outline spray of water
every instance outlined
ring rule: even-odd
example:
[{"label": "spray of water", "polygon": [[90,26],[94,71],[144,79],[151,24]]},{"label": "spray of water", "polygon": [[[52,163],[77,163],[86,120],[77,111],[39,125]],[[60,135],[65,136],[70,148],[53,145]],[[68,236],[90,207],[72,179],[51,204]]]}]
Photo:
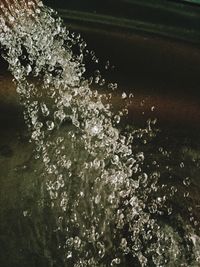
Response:
[{"label": "spray of water", "polygon": [[[5,20],[1,16],[1,23],[0,42],[4,50],[4,57],[9,63],[9,67],[15,79],[17,90],[24,108],[24,118],[30,133],[30,142],[34,143],[36,159],[43,161],[43,169],[41,175],[44,201],[44,205],[50,205],[55,218],[54,231],[58,232],[58,248],[62,253],[62,259],[64,266],[98,266],[200,266],[200,239],[190,225],[184,225],[180,217],[179,222],[182,226],[183,237],[170,226],[164,223],[164,219],[174,213],[168,204],[176,190],[169,189],[166,185],[159,183],[160,174],[157,170],[148,173],[144,171],[145,154],[141,151],[134,151],[133,142],[135,136],[152,135],[151,121],[146,129],[121,131],[119,125],[122,113],[116,115],[111,111],[111,107],[96,90],[92,90],[88,79],[84,78],[85,69],[84,58],[87,53],[86,44],[80,35],[70,34],[62,24],[61,20],[56,16],[55,12],[39,3],[34,15],[30,16],[22,12],[18,14],[12,27],[7,26]],[[99,73],[95,78],[96,83],[102,83],[102,79]],[[79,48],[79,53],[72,53],[74,45]],[[123,94],[122,99],[127,97]]]}]

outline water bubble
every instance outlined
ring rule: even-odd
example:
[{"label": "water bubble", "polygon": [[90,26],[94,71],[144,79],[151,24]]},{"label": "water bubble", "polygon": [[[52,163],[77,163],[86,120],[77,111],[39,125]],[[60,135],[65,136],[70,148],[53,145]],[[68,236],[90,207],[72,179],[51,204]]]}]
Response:
[{"label": "water bubble", "polygon": [[189,186],[191,183],[190,177],[186,177],[183,181],[183,183],[185,186]]},{"label": "water bubble", "polygon": [[51,131],[53,130],[55,126],[53,121],[48,121],[46,122],[47,128],[50,132]]},{"label": "water bubble", "polygon": [[69,258],[67,259],[72,258],[72,252],[70,251],[68,251],[66,257]]},{"label": "water bubble", "polygon": [[138,201],[137,197],[133,196],[130,200],[129,202],[132,207],[137,205]]},{"label": "water bubble", "polygon": [[184,192],[184,198],[188,198],[190,194],[188,193],[190,192]]},{"label": "water bubble", "polygon": [[152,203],[149,207],[149,212],[153,214],[157,212],[157,205],[154,203]]},{"label": "water bubble", "polygon": [[28,211],[26,210],[24,211],[23,212],[23,216],[26,217],[28,216]]},{"label": "water bubble", "polygon": [[143,152],[139,152],[136,156],[137,160],[140,161],[144,161],[144,153]]},{"label": "water bubble", "polygon": [[127,97],[127,95],[124,91],[122,94],[122,99],[128,98]]},{"label": "water bubble", "polygon": [[97,242],[98,256],[99,254],[100,258],[103,258],[105,255],[105,245],[101,242]]},{"label": "water bubble", "polygon": [[101,196],[99,195],[98,194],[95,198],[95,204],[99,204],[101,199]]},{"label": "water bubble", "polygon": [[111,265],[112,266],[119,265],[121,262],[120,258],[116,258],[112,260]]},{"label": "water bubble", "polygon": [[40,136],[40,131],[36,130],[32,132],[31,138],[34,140],[38,140]]},{"label": "water bubble", "polygon": [[143,100],[140,102],[140,106],[144,106],[145,104],[145,100]]},{"label": "water bubble", "polygon": [[70,247],[72,247],[74,243],[74,240],[71,236],[70,238],[66,240],[66,245]]},{"label": "water bubble", "polygon": [[128,243],[127,242],[126,238],[122,238],[121,241],[120,245],[122,249],[125,249],[126,248]]},{"label": "water bubble", "polygon": [[108,88],[112,90],[116,90],[118,86],[117,83],[109,83],[108,86]]},{"label": "water bubble", "polygon": [[114,155],[111,161],[113,164],[118,164],[119,162],[119,156],[118,155]]},{"label": "water bubble", "polygon": [[54,117],[55,121],[59,124],[61,124],[66,117],[66,116],[63,110],[56,110],[58,111],[54,112]]},{"label": "water bubble", "polygon": [[142,173],[139,177],[140,183],[143,183],[141,184],[146,185],[148,179],[148,175],[146,173]]},{"label": "water bubble", "polygon": [[80,247],[81,245],[81,240],[77,235],[74,239],[74,247],[77,251]]},{"label": "water bubble", "polygon": [[184,166],[184,162],[181,162],[180,165],[181,168],[184,168],[185,164]]},{"label": "water bubble", "polygon": [[129,98],[133,98],[134,97],[133,93],[130,93],[129,96]]},{"label": "water bubble", "polygon": [[27,75],[30,75],[28,74],[32,71],[32,67],[28,64],[26,68]]},{"label": "water bubble", "polygon": [[115,115],[114,120],[117,124],[119,124],[121,119],[122,118],[118,115]]},{"label": "water bubble", "polygon": [[101,78],[103,79],[100,79],[99,84],[100,86],[104,86],[106,82],[105,79]]},{"label": "water bubble", "polygon": [[110,61],[108,61],[110,60],[106,61],[105,68],[107,71],[110,66]]},{"label": "water bubble", "polygon": [[101,130],[100,126],[99,128],[98,125],[96,125],[92,127],[91,130],[91,134],[93,135],[97,135]]},{"label": "water bubble", "polygon": [[171,215],[173,211],[172,207],[168,207],[167,210],[168,215]]}]

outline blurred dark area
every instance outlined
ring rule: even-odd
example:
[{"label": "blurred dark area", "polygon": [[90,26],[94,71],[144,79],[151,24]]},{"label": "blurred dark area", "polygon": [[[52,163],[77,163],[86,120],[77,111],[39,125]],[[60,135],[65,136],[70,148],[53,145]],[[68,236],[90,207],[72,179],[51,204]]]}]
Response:
[{"label": "blurred dark area", "polygon": [[[100,20],[100,24],[107,23],[106,19],[112,18],[112,23],[120,26],[124,26],[124,19],[126,22],[126,28],[138,30],[146,32],[156,33],[161,35],[172,36],[175,38],[198,43],[200,42],[200,5],[196,4],[198,1],[186,1],[152,0],[87,0],[83,1],[79,0],[70,0],[66,1],[62,0],[58,1],[54,0],[45,0],[44,2],[48,5],[58,10],[60,14],[64,18],[72,17],[70,18],[73,19],[76,13],[76,20],[87,21],[92,19],[94,23]],[[68,11],[73,11],[73,13],[67,12]],[[91,14],[92,18],[88,15]]]}]

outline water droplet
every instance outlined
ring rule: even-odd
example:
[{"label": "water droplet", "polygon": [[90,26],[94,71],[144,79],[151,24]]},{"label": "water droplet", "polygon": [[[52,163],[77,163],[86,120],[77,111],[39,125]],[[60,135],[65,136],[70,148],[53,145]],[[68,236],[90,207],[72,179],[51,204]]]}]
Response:
[{"label": "water droplet", "polygon": [[69,251],[67,252],[67,256],[65,257],[69,258],[67,259],[72,258],[72,253],[73,252]]},{"label": "water droplet", "polygon": [[118,125],[120,122],[121,117],[119,115],[115,115],[114,120]]},{"label": "water droplet", "polygon": [[47,128],[50,132],[51,131],[53,130],[55,126],[53,121],[48,121],[46,122]]},{"label": "water droplet", "polygon": [[128,98],[127,97],[127,95],[124,91],[122,94],[122,99]]},{"label": "water droplet", "polygon": [[183,162],[181,162],[180,165],[181,168],[185,168],[183,167],[185,166]]},{"label": "water droplet", "polygon": [[23,216],[26,217],[28,216],[28,211],[26,210],[24,211],[23,212]]},{"label": "water droplet", "polygon": [[121,262],[120,258],[116,258],[112,260],[111,265],[112,266],[119,265]]}]

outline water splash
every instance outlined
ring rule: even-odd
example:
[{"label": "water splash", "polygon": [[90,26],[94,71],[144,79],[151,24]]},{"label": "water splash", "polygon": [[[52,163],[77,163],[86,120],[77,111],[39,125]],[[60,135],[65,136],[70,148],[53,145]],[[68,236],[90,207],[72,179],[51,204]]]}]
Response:
[{"label": "water splash", "polygon": [[[200,263],[199,246],[199,238],[192,227],[184,223],[181,217],[177,221],[181,226],[181,233],[174,230],[173,226],[164,222],[165,218],[174,212],[169,203],[178,189],[169,187],[161,182],[161,173],[156,170],[146,172],[145,167],[145,152],[133,148],[134,139],[153,136],[152,126],[153,122],[149,120],[146,129],[122,130],[117,126],[120,122],[123,112],[116,114],[112,112],[111,105],[103,99],[108,97],[99,93],[91,88],[89,79],[84,78],[85,68],[84,59],[87,54],[86,44],[79,35],[70,34],[62,24],[61,20],[56,16],[55,12],[39,3],[36,13],[31,17],[19,12],[12,27],[7,26],[5,19],[1,17],[2,30],[0,34],[0,42],[4,49],[4,57],[9,63],[10,70],[14,76],[24,110],[24,117],[30,133],[30,142],[34,142],[35,150],[35,157],[43,162],[43,170],[41,176],[43,183],[44,205],[50,205],[56,221],[54,231],[58,232],[58,246],[62,253],[63,261],[65,266],[103,266],[127,266],[131,264],[135,266],[196,266]],[[98,71],[94,78],[95,84],[106,84]],[[107,85],[112,91],[118,87],[115,83]],[[189,178],[185,177],[183,181],[184,186],[189,186]],[[122,93],[122,100],[128,99],[127,93]],[[74,47],[80,48],[78,54],[73,52]],[[93,60],[98,61],[92,52]],[[156,159],[152,164],[157,166]],[[184,163],[179,166],[184,169]],[[10,17],[11,23],[14,18]]]}]

